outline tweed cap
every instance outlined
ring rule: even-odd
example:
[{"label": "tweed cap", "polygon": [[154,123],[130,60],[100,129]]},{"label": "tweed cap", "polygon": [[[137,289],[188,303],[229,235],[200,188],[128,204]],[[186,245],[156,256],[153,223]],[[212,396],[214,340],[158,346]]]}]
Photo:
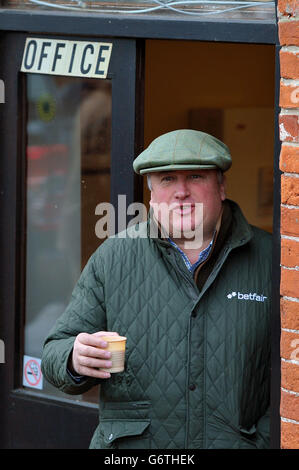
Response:
[{"label": "tweed cap", "polygon": [[227,146],[219,140],[212,136],[203,132],[189,129],[182,129],[169,132],[158,137],[134,160],[133,165],[134,171],[140,175],[153,172],[179,170],[208,169],[218,169],[225,171],[229,169],[232,163],[230,152]]}]

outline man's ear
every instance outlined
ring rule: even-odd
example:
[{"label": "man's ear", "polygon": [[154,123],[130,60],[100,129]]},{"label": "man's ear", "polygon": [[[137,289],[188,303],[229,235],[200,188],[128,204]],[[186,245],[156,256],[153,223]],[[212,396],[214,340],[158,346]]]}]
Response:
[{"label": "man's ear", "polygon": [[149,206],[150,204],[151,208],[154,202],[154,199],[153,190],[151,190],[150,193]]},{"label": "man's ear", "polygon": [[226,177],[223,173],[222,180],[222,182],[220,184],[220,191],[221,199],[223,202],[226,198],[227,182]]}]

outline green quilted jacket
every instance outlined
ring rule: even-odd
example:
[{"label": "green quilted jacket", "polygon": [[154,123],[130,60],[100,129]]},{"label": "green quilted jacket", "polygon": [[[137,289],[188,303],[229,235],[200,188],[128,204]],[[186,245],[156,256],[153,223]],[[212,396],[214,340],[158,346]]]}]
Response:
[{"label": "green quilted jacket", "polygon": [[[106,240],[89,260],[74,290],[69,305],[46,339],[42,359],[42,370],[47,379],[62,391],[72,394],[81,394],[100,381],[100,397],[99,424],[94,433],[90,448],[118,449],[267,448],[269,443],[270,340],[271,284],[271,235],[248,224],[237,205],[230,200],[232,215],[231,229],[203,286],[199,289],[191,273],[187,270],[180,254],[166,239],[148,237],[150,222],[144,222],[126,232]],[[93,333],[100,330],[115,331],[127,337],[126,370],[101,381],[89,378],[78,384],[67,373],[67,363],[76,335],[81,332]]]}]

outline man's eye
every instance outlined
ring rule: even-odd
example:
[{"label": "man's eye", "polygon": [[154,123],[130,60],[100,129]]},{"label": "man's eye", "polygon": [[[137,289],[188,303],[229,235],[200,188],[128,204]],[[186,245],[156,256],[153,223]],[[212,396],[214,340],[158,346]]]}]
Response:
[{"label": "man's eye", "polygon": [[191,175],[191,179],[201,179],[203,176],[199,174],[193,174],[195,175]]},{"label": "man's eye", "polygon": [[160,180],[163,182],[168,182],[173,180],[173,177],[171,176],[165,176]]}]

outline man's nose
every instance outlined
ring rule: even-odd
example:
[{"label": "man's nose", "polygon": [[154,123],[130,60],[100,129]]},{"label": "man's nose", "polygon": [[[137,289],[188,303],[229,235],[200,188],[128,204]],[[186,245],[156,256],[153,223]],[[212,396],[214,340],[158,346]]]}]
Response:
[{"label": "man's nose", "polygon": [[190,195],[190,192],[188,184],[186,181],[180,181],[176,183],[175,197],[178,199],[184,199]]}]

